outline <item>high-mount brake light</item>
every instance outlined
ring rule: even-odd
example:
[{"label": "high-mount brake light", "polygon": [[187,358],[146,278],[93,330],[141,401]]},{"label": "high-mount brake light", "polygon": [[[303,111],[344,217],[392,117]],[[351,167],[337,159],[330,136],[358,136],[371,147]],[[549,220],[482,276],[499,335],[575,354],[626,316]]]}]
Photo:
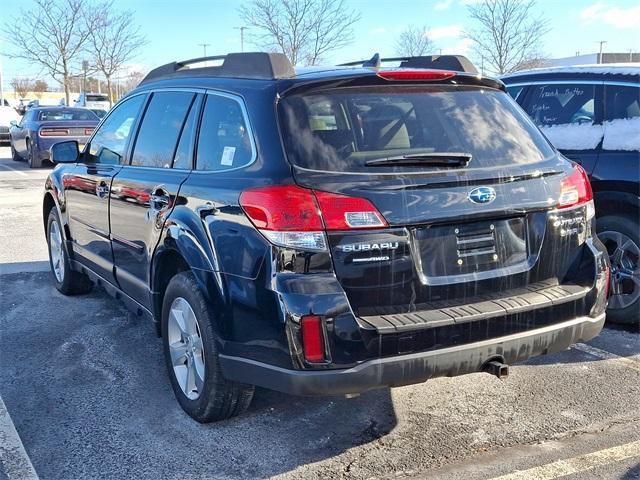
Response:
[{"label": "high-mount brake light", "polygon": [[567,208],[572,207],[586,203],[593,199],[593,195],[590,183],[587,175],[585,171],[581,166],[576,164],[574,167],[573,171],[569,176],[562,180],[561,187],[561,191],[558,203],[558,208]]},{"label": "high-mount brake light", "polygon": [[444,70],[412,69],[399,69],[397,70],[389,70],[381,71],[377,73],[378,76],[387,80],[404,81],[434,81],[445,80],[455,76],[456,72]]},{"label": "high-mount brake light", "polygon": [[290,248],[317,251],[328,251],[324,231],[376,228],[383,228],[389,225],[373,204],[366,199],[333,193],[315,191],[294,185],[262,187],[243,191],[240,196],[239,203],[253,224],[271,243]]}]

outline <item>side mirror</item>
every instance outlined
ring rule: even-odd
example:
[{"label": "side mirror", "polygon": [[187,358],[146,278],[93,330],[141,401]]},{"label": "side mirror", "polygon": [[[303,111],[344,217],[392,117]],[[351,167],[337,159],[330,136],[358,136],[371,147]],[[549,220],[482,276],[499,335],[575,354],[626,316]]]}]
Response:
[{"label": "side mirror", "polygon": [[80,154],[79,149],[78,142],[74,140],[55,143],[50,149],[50,159],[54,164],[63,163],[75,163],[79,161]]},{"label": "side mirror", "polygon": [[15,120],[11,120],[10,122],[10,126],[16,127],[18,124],[19,123]]}]

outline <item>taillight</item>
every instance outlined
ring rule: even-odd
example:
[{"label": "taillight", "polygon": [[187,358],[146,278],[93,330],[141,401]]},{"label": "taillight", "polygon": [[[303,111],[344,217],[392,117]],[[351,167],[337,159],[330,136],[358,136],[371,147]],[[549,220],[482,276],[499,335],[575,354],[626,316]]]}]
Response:
[{"label": "taillight", "polygon": [[372,204],[367,199],[325,192],[315,191],[315,195],[319,205],[325,225],[327,230],[341,230],[371,228],[379,228],[388,226],[387,222]]},{"label": "taillight", "polygon": [[413,69],[399,69],[397,70],[389,70],[381,71],[377,73],[378,76],[387,80],[404,81],[435,81],[448,79],[456,75],[456,72],[443,70]]},{"label": "taillight", "polygon": [[69,134],[69,130],[64,128],[42,128],[39,132],[40,136],[68,136]]},{"label": "taillight", "polygon": [[85,128],[84,131],[85,136],[90,136],[93,132],[93,128]]},{"label": "taillight", "polygon": [[560,196],[558,203],[558,208],[566,208],[576,206],[590,201],[593,199],[593,195],[590,183],[587,175],[584,169],[579,165],[575,165],[573,171],[569,176],[562,180]]},{"label": "taillight", "polygon": [[268,240],[277,245],[306,250],[327,251],[324,230],[342,230],[386,227],[387,223],[375,207],[366,199],[324,192],[319,192],[293,185],[264,187],[243,191],[239,200],[241,206],[253,224]]},{"label": "taillight", "polygon": [[301,317],[302,343],[304,356],[307,362],[314,363],[325,362],[325,357],[324,338],[323,334],[322,321],[319,316],[311,315]]}]

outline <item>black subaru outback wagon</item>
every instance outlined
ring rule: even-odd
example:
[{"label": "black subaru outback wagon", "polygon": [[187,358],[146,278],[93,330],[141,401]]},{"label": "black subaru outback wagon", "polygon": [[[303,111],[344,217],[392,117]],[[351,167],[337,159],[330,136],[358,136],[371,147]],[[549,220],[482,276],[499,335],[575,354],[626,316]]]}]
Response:
[{"label": "black subaru outback wagon", "polygon": [[54,282],[64,295],[85,292],[96,283],[157,324],[173,389],[183,409],[201,423],[240,414],[249,404],[255,385],[300,395],[353,394],[378,387],[407,385],[432,378],[484,371],[503,376],[507,364],[559,350],[596,336],[604,323],[609,272],[607,252],[594,236],[592,192],[584,170],[561,157],[507,94],[501,82],[473,74],[449,70],[363,66],[295,71],[286,57],[278,54],[246,53],[169,64],[152,71],[139,87],[118,103],[103,120],[81,153],[74,141],[52,146],[52,159],[59,164],[46,181],[43,212]]}]

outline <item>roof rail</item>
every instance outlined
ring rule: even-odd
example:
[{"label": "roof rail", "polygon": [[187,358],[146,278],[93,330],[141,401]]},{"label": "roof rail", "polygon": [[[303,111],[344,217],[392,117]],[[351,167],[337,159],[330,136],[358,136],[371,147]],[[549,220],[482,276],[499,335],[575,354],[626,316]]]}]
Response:
[{"label": "roof rail", "polygon": [[442,55],[420,56],[409,56],[385,58],[381,58],[376,53],[370,60],[362,60],[340,64],[339,66],[355,66],[372,67],[376,68],[380,66],[380,63],[391,62],[400,62],[400,68],[427,68],[449,70],[475,74],[479,72],[472,63],[465,56],[459,55]]},{"label": "roof rail", "polygon": [[[150,71],[140,84],[161,78],[195,74],[205,76],[230,77],[256,79],[274,79],[289,78],[295,76],[295,70],[286,55],[279,53],[253,52],[245,53],[231,53],[224,55],[202,57],[165,64]],[[193,69],[189,65],[222,60],[222,64],[218,66],[205,66]]]}]

